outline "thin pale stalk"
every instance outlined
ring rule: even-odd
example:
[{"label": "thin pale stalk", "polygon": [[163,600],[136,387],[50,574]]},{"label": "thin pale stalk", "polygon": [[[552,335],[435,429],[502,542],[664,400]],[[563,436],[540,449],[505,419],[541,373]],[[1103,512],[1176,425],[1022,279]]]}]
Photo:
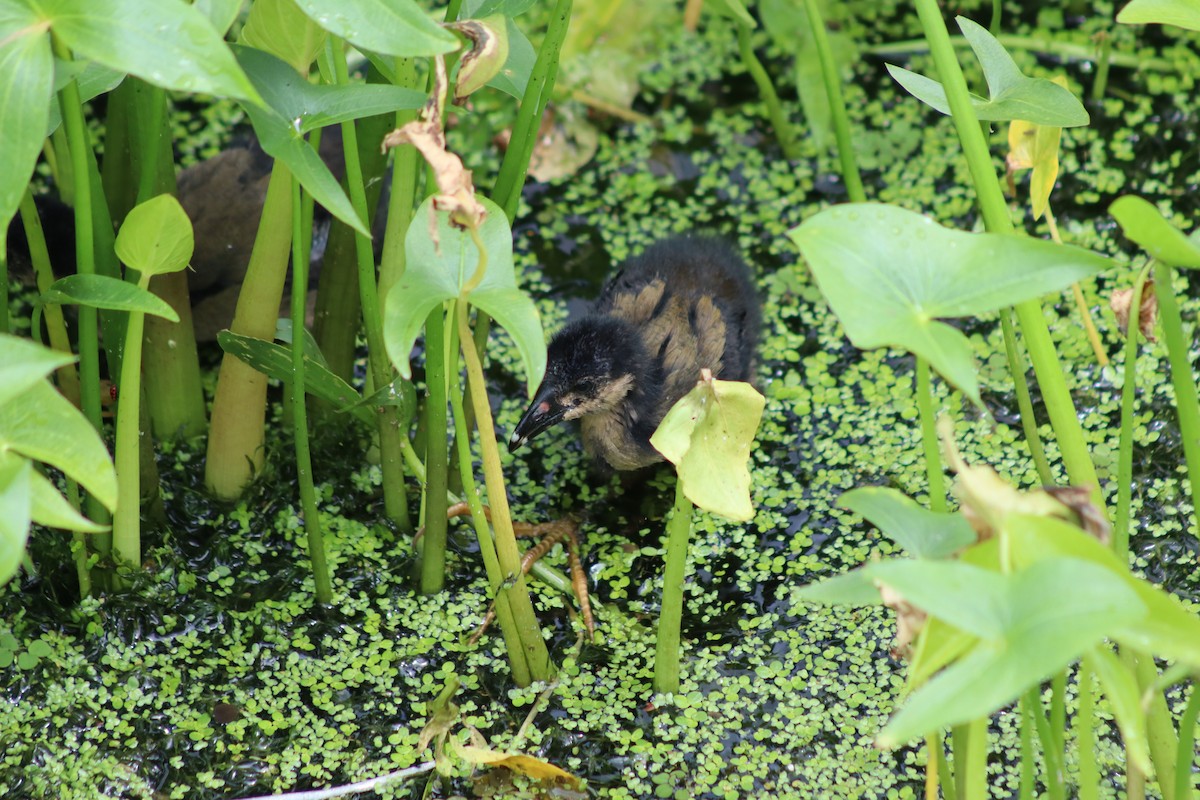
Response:
[{"label": "thin pale stalk", "polygon": [[[1196,524],[1200,514],[1200,401],[1197,396],[1196,381],[1191,369],[1189,353],[1191,341],[1184,336],[1180,312],[1173,288],[1174,269],[1169,264],[1157,263],[1155,267],[1155,289],[1169,361],[1176,408],[1187,468],[1193,523],[1199,536],[1200,526]],[[1130,314],[1136,314],[1137,310],[1133,309]]]},{"label": "thin pale stalk", "polygon": [[945,751],[943,733],[937,732],[937,745],[936,758],[942,793],[944,800],[957,800],[956,784],[953,773]]},{"label": "thin pale stalk", "polygon": [[[20,214],[39,293],[46,293],[55,279],[43,230],[32,193],[28,186],[20,203]],[[57,304],[45,304],[43,308],[43,314],[51,347],[61,352],[73,353],[61,306]],[[56,371],[56,378],[59,390],[77,405],[80,401],[80,390],[79,377],[74,364],[69,364]]]},{"label": "thin pale stalk", "polygon": [[1077,755],[1079,766],[1078,800],[1099,800],[1100,775],[1095,756],[1095,730],[1097,723],[1095,716],[1095,704],[1093,688],[1093,671],[1090,657],[1085,657],[1080,664],[1078,672],[1078,688],[1079,696],[1078,707],[1075,719],[1075,732]]},{"label": "thin pale stalk", "polygon": [[[1073,297],[1086,333],[1089,343],[1100,366],[1105,368],[1109,363],[1109,358],[1104,348],[1079,282],[1075,282],[1071,285]],[[1045,213],[1045,217],[1052,240],[1059,245],[1063,243],[1053,211],[1047,206]]]},{"label": "thin pale stalk", "polygon": [[921,424],[922,438],[929,489],[930,509],[936,512],[943,512],[947,511],[945,476],[938,442],[936,416],[933,399],[929,364],[924,358],[917,356],[915,365],[916,379],[916,392]]},{"label": "thin pale stalk", "polygon": [[1106,93],[1109,71],[1113,61],[1111,38],[1106,31],[1100,31],[1097,35],[1099,39],[1099,52],[1096,58],[1097,65],[1092,88],[1091,97],[1094,102],[1100,102]]},{"label": "thin pale stalk", "polygon": [[[465,499],[471,511],[472,522],[475,529],[495,605],[495,610],[508,653],[514,681],[519,685],[528,685],[532,679],[507,592],[502,589],[505,574],[502,569],[472,468],[473,461],[470,444],[470,431],[466,428],[463,404],[464,392],[456,386],[449,394],[455,427],[459,470]],[[450,340],[457,349],[457,328],[450,326]],[[451,317],[457,318],[457,310],[451,309]]]},{"label": "thin pale stalk", "polygon": [[754,81],[767,107],[768,114],[785,158],[790,161],[796,160],[801,156],[795,131],[784,110],[768,74],[754,52],[751,40],[751,31],[749,27],[739,23],[737,27],[739,50],[743,64]]},{"label": "thin pale stalk", "polygon": [[1050,730],[1055,739],[1057,750],[1060,754],[1065,752],[1065,736],[1066,704],[1065,697],[1067,680],[1065,670],[1057,673],[1051,678],[1051,690],[1049,716]]},{"label": "thin pale stalk", "polygon": [[681,623],[683,611],[683,584],[692,523],[693,505],[684,493],[681,480],[677,476],[675,504],[667,524],[667,543],[664,570],[661,608],[656,640],[654,675],[654,687],[656,692],[673,694],[680,690],[680,659]]},{"label": "thin pale stalk", "polygon": [[1136,663],[1135,670],[1139,685],[1144,694],[1143,707],[1146,711],[1147,729],[1151,758],[1158,781],[1163,800],[1176,800],[1174,776],[1176,767],[1176,759],[1179,743],[1170,712],[1162,692],[1155,689],[1159,673],[1152,657],[1143,653],[1131,653]]},{"label": "thin pale stalk", "polygon": [[291,180],[292,210],[292,256],[293,274],[291,300],[292,335],[291,348],[293,377],[291,387],[292,420],[298,485],[317,602],[324,605],[332,602],[331,578],[327,561],[316,495],[310,448],[305,385],[304,336],[307,306],[308,260],[308,249],[304,235],[305,227],[300,182],[293,176]]},{"label": "thin pale stalk", "polygon": [[[1000,233],[1013,233],[1013,226],[1006,201],[977,118],[937,0],[916,0],[916,6],[937,71],[945,89],[955,125],[973,181],[987,230]],[[1102,507],[1104,502],[1098,481],[1067,384],[1038,301],[1030,300],[1015,306],[1019,321],[1067,471],[1072,484],[1091,487],[1093,500]]]},{"label": "thin pale stalk", "polygon": [[1139,272],[1132,287],[1129,324],[1126,333],[1124,366],[1121,402],[1121,423],[1119,441],[1117,487],[1117,502],[1112,543],[1113,549],[1123,563],[1127,563],[1130,528],[1133,476],[1133,437],[1135,425],[1136,385],[1136,373],[1140,327],[1139,316],[1145,282],[1152,268],[1152,263],[1147,263]]},{"label": "thin pale stalk", "polygon": [[479,357],[473,345],[467,314],[467,304],[462,298],[455,304],[461,351],[466,362],[470,393],[476,416],[485,478],[500,564],[505,576],[503,592],[507,594],[532,680],[547,680],[553,677],[554,669],[539,628],[520,566],[520,554],[516,543],[495,433],[495,427],[487,397],[486,384]]},{"label": "thin pale stalk", "polygon": [[813,36],[821,66],[826,93],[830,104],[841,167],[841,174],[851,202],[865,202],[867,198],[855,158],[848,114],[846,110],[840,79],[821,13],[818,0],[804,0],[804,6]]},{"label": "thin pale stalk", "polygon": [[961,798],[965,798],[966,794],[967,767],[970,732],[968,726],[964,724],[951,727],[951,754],[953,758],[954,780],[955,794]]},{"label": "thin pale stalk", "polygon": [[1024,437],[1042,484],[1048,486],[1053,485],[1054,479],[1041,440],[1035,417],[1024,366],[1025,360],[1017,340],[1011,309],[1001,309],[1000,317],[1005,346],[1006,358],[1013,381]]}]

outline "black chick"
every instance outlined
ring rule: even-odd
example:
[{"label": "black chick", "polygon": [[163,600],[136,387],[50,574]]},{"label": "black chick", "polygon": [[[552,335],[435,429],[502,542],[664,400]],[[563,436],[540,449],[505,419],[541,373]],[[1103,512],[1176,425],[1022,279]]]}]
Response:
[{"label": "black chick", "polygon": [[580,419],[585,450],[608,468],[619,471],[636,470],[664,460],[648,441],[668,410],[699,381],[703,367],[722,380],[750,381],[762,315],[747,265],[728,243],[715,237],[691,234],[662,239],[631,260],[607,283],[590,315],[569,324],[549,341],[546,375],[531,404],[514,430],[508,446],[513,450],[562,420]]}]

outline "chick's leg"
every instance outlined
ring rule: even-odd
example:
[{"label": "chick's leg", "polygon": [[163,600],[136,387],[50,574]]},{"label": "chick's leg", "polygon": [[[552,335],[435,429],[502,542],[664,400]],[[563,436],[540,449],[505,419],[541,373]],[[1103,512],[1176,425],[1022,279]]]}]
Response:
[{"label": "chick's leg", "polygon": [[[514,534],[519,538],[532,538],[540,540],[523,553],[520,566],[522,575],[527,575],[534,564],[557,544],[565,539],[572,584],[589,639],[593,639],[595,624],[590,602],[586,578],[580,557],[581,546],[578,534],[579,522],[574,516],[542,523],[530,523],[513,521]],[[469,640],[473,644],[485,632],[495,618],[494,601],[483,622]],[[446,516],[450,519],[471,514],[469,506],[463,501],[449,506]],[[489,506],[483,506],[485,517],[491,522],[491,514]],[[418,531],[417,538],[422,534]]]}]

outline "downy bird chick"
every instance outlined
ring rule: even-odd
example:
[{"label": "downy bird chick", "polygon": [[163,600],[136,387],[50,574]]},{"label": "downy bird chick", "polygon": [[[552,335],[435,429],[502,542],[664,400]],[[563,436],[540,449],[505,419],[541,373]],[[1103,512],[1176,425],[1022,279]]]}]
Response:
[{"label": "downy bird chick", "polygon": [[509,445],[514,450],[560,421],[580,419],[585,450],[603,466],[618,471],[637,470],[663,460],[648,440],[671,407],[695,385],[705,367],[722,380],[750,381],[762,315],[747,265],[727,242],[710,236],[691,234],[661,240],[625,264],[603,289],[593,312],[559,331],[549,342],[546,374],[532,402],[514,430]]}]

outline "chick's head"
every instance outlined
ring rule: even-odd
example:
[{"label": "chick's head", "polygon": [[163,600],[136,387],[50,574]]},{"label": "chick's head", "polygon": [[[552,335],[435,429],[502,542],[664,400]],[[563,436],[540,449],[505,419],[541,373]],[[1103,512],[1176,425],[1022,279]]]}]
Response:
[{"label": "chick's head", "polygon": [[614,410],[635,390],[646,371],[646,358],[636,332],[627,322],[597,314],[570,324],[552,338],[548,346],[546,374],[530,405],[516,426],[509,442],[510,449],[515,449],[559,422]]}]

